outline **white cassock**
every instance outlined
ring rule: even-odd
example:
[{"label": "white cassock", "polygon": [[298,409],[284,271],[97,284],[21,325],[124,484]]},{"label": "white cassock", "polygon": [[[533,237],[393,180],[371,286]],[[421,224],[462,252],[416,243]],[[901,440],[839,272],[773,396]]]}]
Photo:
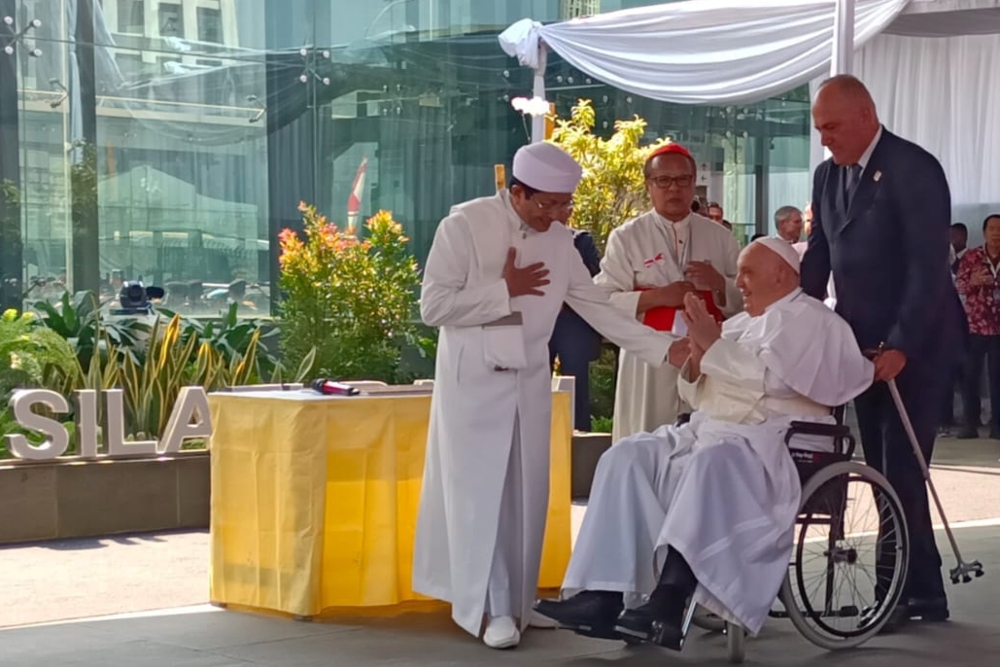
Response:
[{"label": "white cassock", "polygon": [[[417,592],[452,603],[454,620],[471,634],[478,635],[483,615],[520,617],[521,629],[526,627],[535,598],[549,496],[551,389],[548,342],[564,301],[597,330],[624,348],[632,349],[650,364],[663,363],[673,339],[622,316],[604,291],[595,286],[572,241],[572,232],[558,222],[543,234],[526,227],[512,208],[506,190],[455,207],[439,226],[426,264],[421,296],[421,315],[426,324],[440,327],[427,450],[415,542],[413,588]],[[549,272],[543,296],[510,297],[502,273],[508,249],[516,246],[519,267],[542,261]],[[484,326],[514,312],[522,313],[522,326]]]},{"label": "white cassock", "polygon": [[[756,634],[766,618],[788,568],[801,492],[797,471],[783,441],[791,420],[833,422],[830,408],[850,401],[872,384],[873,365],[863,356],[847,323],[820,302],[797,290],[754,318],[744,313],[724,322],[723,335],[703,356],[700,376],[693,384],[681,379],[681,393],[697,409],[688,424],[635,435],[611,447],[600,459],[586,513],[563,585],[564,597],[585,589],[648,595],[655,587],[669,546],[682,553],[699,582],[693,601]],[[793,439],[793,446],[805,449],[830,449],[829,438]]]},{"label": "white cassock", "polygon": [[[642,288],[661,287],[685,279],[683,272],[689,261],[707,261],[726,278],[726,306],[719,309],[728,317],[742,309],[742,299],[734,284],[739,247],[730,231],[709,219],[693,213],[682,221],[673,223],[652,210],[627,222],[610,233],[601,265],[601,272],[593,278],[595,283],[612,292],[612,301],[632,318],[643,319],[635,314]],[[668,363],[654,368],[631,352],[621,350],[614,403],[612,436],[613,442],[635,433],[654,430],[664,424],[673,423],[678,415],[690,409],[682,402],[677,389],[678,370]]]}]

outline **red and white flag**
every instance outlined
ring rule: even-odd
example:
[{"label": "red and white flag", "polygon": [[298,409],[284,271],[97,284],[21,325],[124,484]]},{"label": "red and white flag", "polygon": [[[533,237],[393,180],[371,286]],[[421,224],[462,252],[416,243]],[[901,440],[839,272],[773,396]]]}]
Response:
[{"label": "red and white flag", "polygon": [[362,197],[364,192],[365,179],[367,166],[367,157],[365,156],[360,165],[357,172],[352,186],[352,190],[348,200],[347,210],[348,230],[353,233],[356,228],[357,219],[360,213]]}]

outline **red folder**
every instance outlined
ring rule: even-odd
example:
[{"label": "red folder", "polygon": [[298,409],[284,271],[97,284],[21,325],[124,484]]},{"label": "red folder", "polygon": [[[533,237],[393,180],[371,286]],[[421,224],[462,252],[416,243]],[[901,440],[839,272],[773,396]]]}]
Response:
[{"label": "red folder", "polygon": [[[671,331],[678,311],[683,308],[663,306],[647,310],[644,315],[643,323],[648,326],[658,331]],[[721,323],[724,318],[721,312],[715,304],[711,290],[702,290],[695,292],[706,305],[708,312],[714,317],[717,322]],[[639,292],[650,288],[639,288]]]}]

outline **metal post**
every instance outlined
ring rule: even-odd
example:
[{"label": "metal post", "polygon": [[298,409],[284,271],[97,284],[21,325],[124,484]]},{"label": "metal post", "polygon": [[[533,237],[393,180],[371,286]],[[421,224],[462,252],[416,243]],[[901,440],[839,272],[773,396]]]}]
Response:
[{"label": "metal post", "polygon": [[[80,134],[71,136],[74,149],[69,154],[72,162],[70,174],[72,203],[71,252],[71,261],[67,267],[68,276],[72,291],[88,290],[100,293],[99,234],[99,220],[96,97],[96,74],[94,36],[95,0],[78,0],[72,48],[74,56],[71,60],[77,68],[79,89],[70,96],[70,114],[80,118]],[[137,276],[129,276],[133,281]]]},{"label": "metal post", "polygon": [[[830,65],[830,76],[852,73],[854,60],[855,0],[833,0],[834,6],[834,19],[831,58]],[[812,134],[810,157],[810,164],[811,170],[815,170],[819,163],[831,156],[830,151],[821,146],[818,134]],[[810,84],[810,93],[815,94],[814,86]]]},{"label": "metal post", "polygon": [[842,74],[849,74],[853,73],[855,25],[855,0],[835,0],[835,12],[831,64],[831,76]]},{"label": "metal post", "polygon": [[[18,76],[18,48],[16,44],[10,54],[0,49],[0,148],[0,241],[0,312],[8,308],[22,308],[23,248],[21,217],[21,189],[20,168]],[[18,17],[17,2],[13,0],[0,0],[0,22],[5,17]],[[0,35],[4,38],[0,44],[5,44],[15,29],[3,22],[0,26]]]},{"label": "metal post", "polygon": [[[544,77],[547,65],[547,48],[544,43],[539,42],[539,63],[534,73],[533,97],[541,99],[545,99],[546,94]],[[546,119],[544,115],[536,115],[532,117],[532,143],[541,142],[545,140],[546,130]]]}]

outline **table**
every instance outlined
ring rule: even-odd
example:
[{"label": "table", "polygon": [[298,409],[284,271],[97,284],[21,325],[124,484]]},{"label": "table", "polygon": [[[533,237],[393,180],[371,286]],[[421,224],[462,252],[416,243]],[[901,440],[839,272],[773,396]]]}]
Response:
[{"label": "table", "polygon": [[[262,609],[309,617],[336,607],[388,607],[414,600],[427,600],[411,590],[413,546],[430,409],[430,395],[329,397],[307,390],[221,393],[208,395],[214,434],[211,440],[211,528],[210,599],[213,603]],[[571,547],[570,453],[572,433],[572,406],[568,391],[553,392],[550,502],[539,584],[540,589],[559,588],[569,559]]]}]

